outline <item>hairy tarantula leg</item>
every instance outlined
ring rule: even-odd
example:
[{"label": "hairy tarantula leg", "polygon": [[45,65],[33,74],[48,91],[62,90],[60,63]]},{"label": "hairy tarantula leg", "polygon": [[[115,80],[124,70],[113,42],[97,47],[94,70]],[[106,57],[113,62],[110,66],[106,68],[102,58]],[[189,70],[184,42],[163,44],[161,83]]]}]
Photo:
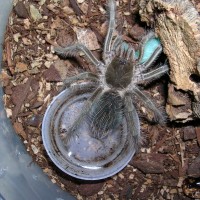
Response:
[{"label": "hairy tarantula leg", "polygon": [[124,109],[126,121],[127,121],[127,125],[129,133],[133,136],[135,148],[137,152],[137,150],[141,141],[140,130],[140,124],[138,115],[136,110],[133,104],[133,103],[132,99],[130,95],[126,94],[125,97],[124,101],[125,109]]},{"label": "hairy tarantula leg", "polygon": [[150,81],[154,79],[156,79],[160,77],[165,74],[165,73],[169,71],[168,65],[163,65],[159,67],[158,68],[151,71],[150,72],[141,74],[141,76],[140,76],[138,81]]},{"label": "hairy tarantula leg", "polygon": [[110,0],[108,1],[109,11],[109,24],[107,33],[104,46],[103,55],[104,60],[106,63],[107,58],[109,58],[111,51],[111,43],[113,38],[113,34],[115,29],[115,16],[116,8],[116,4],[114,0]]},{"label": "hairy tarantula leg", "polygon": [[119,52],[119,56],[122,58],[125,57],[125,53],[127,52],[128,47],[127,43],[123,42],[121,45]]},{"label": "hairy tarantula leg", "polygon": [[76,121],[75,121],[67,132],[64,138],[63,138],[65,143],[68,142],[68,141],[72,136],[77,128],[83,120],[85,116],[86,115],[87,115],[90,110],[91,107],[93,103],[94,102],[97,100],[102,93],[103,89],[101,88],[97,88],[90,98],[87,100],[81,112]]},{"label": "hairy tarantula leg", "polygon": [[135,51],[130,45],[125,42],[121,41],[115,49],[113,49],[113,51],[115,50],[115,54],[122,58],[126,58],[125,59],[133,62],[135,59]]},{"label": "hairy tarantula leg", "polygon": [[114,40],[111,47],[111,51],[116,50],[117,50],[118,46],[119,48],[122,42],[123,42],[122,37],[121,35],[117,35],[117,36]]},{"label": "hairy tarantula leg", "polygon": [[88,72],[83,72],[85,73],[81,73],[77,75],[70,77],[63,81],[64,85],[64,88],[68,87],[72,84],[78,81],[83,80],[87,80],[95,82],[98,82],[98,76],[92,73]]},{"label": "hairy tarantula leg", "polygon": [[139,49],[140,55],[139,53],[138,63],[141,63],[144,55],[145,48],[145,44],[151,39],[155,38],[155,33],[151,31],[144,37],[143,38],[140,45]]},{"label": "hairy tarantula leg", "polygon": [[102,72],[102,69],[103,63],[98,60],[93,54],[85,45],[78,43],[76,44],[74,44],[74,45],[63,48],[61,47],[54,47],[55,52],[59,55],[66,57],[69,56],[73,56],[77,55],[77,51],[78,53],[79,51],[84,53],[88,60],[94,64],[97,68],[98,70]]},{"label": "hairy tarantula leg", "polygon": [[134,87],[132,91],[143,103],[144,105],[154,113],[154,117],[155,121],[161,123],[161,124],[165,123],[166,120],[164,115],[161,113],[157,107],[153,102],[153,101],[148,98],[143,92],[138,89],[140,88]]},{"label": "hairy tarantula leg", "polygon": [[[92,83],[87,83],[74,85],[69,88],[71,95],[71,96],[80,95],[80,91],[85,92],[92,92],[99,86],[96,84],[94,84],[94,82]],[[68,140],[67,135],[68,137],[68,131],[63,131],[65,132],[62,132],[60,136],[61,136],[62,140],[66,141]]]},{"label": "hairy tarantula leg", "polygon": [[128,50],[127,51],[127,55],[126,56],[127,60],[129,60],[133,62],[134,60],[135,54],[135,50],[131,47],[129,46]]},{"label": "hairy tarantula leg", "polygon": [[152,66],[153,62],[157,59],[155,58],[159,58],[158,57],[162,52],[162,46],[158,46],[148,60],[144,63],[142,63],[142,71],[146,70],[147,69],[151,66]]},{"label": "hairy tarantula leg", "polygon": [[91,82],[93,83],[89,82],[87,83],[73,85],[68,89],[72,90],[70,91],[72,96],[77,95],[76,93],[80,91],[80,90],[86,92],[91,92],[95,90],[96,88],[97,90],[98,84],[94,82]]}]

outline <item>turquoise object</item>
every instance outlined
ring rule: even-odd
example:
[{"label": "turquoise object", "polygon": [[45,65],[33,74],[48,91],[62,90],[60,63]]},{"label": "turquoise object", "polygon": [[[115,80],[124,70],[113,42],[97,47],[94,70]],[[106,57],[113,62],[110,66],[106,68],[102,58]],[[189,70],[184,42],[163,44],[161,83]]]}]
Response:
[{"label": "turquoise object", "polygon": [[[149,61],[149,59],[155,51],[158,46],[160,46],[160,44],[161,44],[159,39],[158,38],[155,38],[151,39],[148,41],[147,42],[145,45],[145,46],[144,54],[142,58],[142,62],[140,63],[143,63],[147,61],[148,59]],[[139,54],[138,50],[136,53]]]},{"label": "turquoise object", "polygon": [[[159,39],[157,38],[154,38],[150,39],[146,42],[144,50],[144,54],[142,58],[141,63],[143,63],[147,61],[152,56],[155,51],[161,44]],[[138,51],[136,51],[134,57],[134,59],[138,59],[138,58],[140,54],[140,52]],[[129,45],[125,42],[123,42],[123,46],[126,51],[129,47]]]}]

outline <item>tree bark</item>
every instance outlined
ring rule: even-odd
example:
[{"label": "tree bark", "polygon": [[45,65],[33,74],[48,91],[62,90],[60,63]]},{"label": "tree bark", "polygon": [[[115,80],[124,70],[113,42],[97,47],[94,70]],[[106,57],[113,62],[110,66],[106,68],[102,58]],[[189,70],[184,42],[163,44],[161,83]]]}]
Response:
[{"label": "tree bark", "polygon": [[168,98],[166,108],[168,114],[171,121],[186,122],[194,119],[200,115],[199,105],[200,103],[200,16],[191,1],[187,0],[139,0],[140,12],[141,19],[151,26],[155,27],[155,30],[162,43],[164,53],[167,55],[170,67],[170,82],[168,88]]}]

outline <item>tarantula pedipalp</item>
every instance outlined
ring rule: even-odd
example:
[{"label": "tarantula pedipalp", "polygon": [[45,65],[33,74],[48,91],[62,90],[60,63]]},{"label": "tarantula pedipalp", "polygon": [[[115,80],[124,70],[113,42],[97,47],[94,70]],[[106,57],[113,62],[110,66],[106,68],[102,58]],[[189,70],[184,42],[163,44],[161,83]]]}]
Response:
[{"label": "tarantula pedipalp", "polygon": [[[103,62],[99,61],[86,46],[79,43],[64,48],[60,47],[55,47],[55,52],[66,57],[75,55],[79,52],[83,52],[88,60],[94,64],[98,72],[98,75],[88,72],[82,73],[69,78],[65,81],[65,85],[68,86],[81,80],[85,81],[89,81],[93,83],[95,89],[90,98],[86,102],[84,108],[77,119],[66,133],[66,138],[71,138],[79,125],[85,118],[89,119],[91,130],[91,136],[100,140],[106,137],[110,131],[120,125],[125,117],[127,124],[127,129],[134,139],[135,147],[136,149],[140,140],[140,127],[138,115],[135,108],[135,104],[133,101],[133,97],[137,98],[149,109],[153,112],[155,121],[162,123],[166,119],[151,99],[148,98],[146,94],[142,91],[138,85],[139,84],[145,81],[150,81],[159,77],[166,73],[168,71],[168,67],[166,64],[150,71],[146,72],[152,65],[155,60],[160,54],[162,50],[160,43],[151,54],[148,59],[144,61],[145,46],[148,41],[155,38],[154,32],[150,32],[143,38],[140,47],[139,54],[137,57],[133,47],[132,47],[122,40],[122,38],[119,34],[113,41],[113,34],[115,30],[115,19],[116,5],[114,0],[108,0],[109,14],[109,24],[103,51]],[[75,84],[74,88],[78,89],[81,84]],[[83,87],[91,87],[86,85]]]}]

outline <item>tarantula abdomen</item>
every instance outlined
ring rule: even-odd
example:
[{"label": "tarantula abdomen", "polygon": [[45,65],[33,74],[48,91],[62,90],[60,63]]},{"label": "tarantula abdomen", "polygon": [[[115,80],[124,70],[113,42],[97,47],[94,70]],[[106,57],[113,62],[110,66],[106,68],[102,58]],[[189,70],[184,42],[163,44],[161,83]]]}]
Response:
[{"label": "tarantula abdomen", "polygon": [[89,119],[90,125],[92,129],[91,136],[97,139],[102,139],[107,136],[108,133],[119,126],[122,122],[123,116],[123,100],[119,94],[115,91],[109,90],[109,91],[102,93],[104,94],[98,98],[93,104],[89,113]]}]

